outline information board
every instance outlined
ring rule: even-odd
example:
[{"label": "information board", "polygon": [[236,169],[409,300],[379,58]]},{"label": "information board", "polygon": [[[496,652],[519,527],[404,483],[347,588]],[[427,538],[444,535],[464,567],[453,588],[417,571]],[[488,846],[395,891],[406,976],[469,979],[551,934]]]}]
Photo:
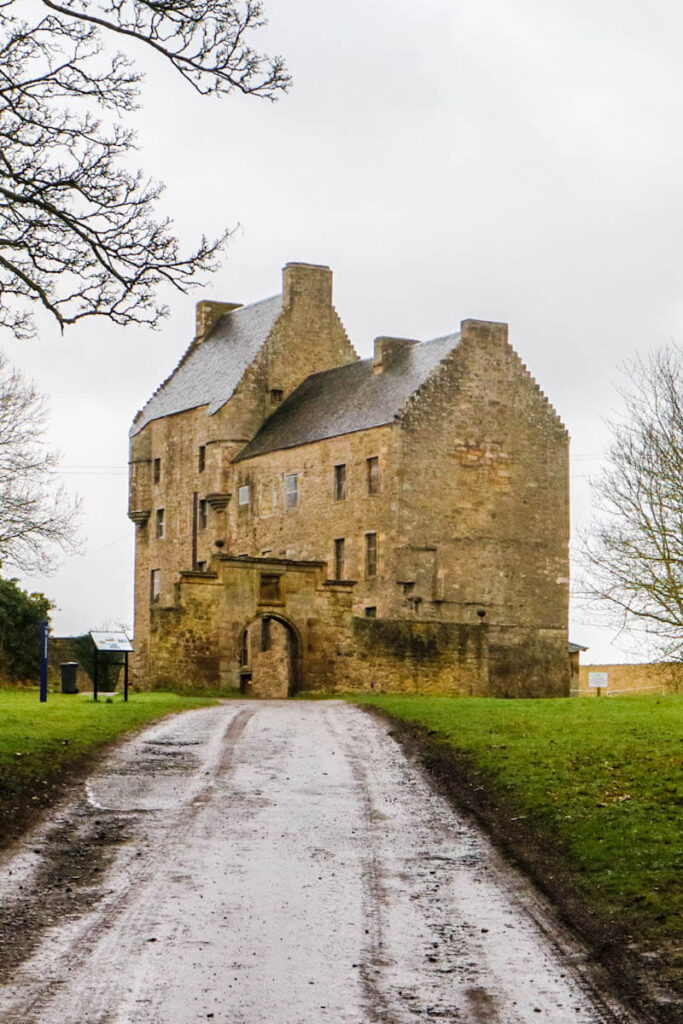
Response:
[{"label": "information board", "polygon": [[589,687],[594,688],[608,688],[608,681],[609,677],[607,672],[589,672]]},{"label": "information board", "polygon": [[90,631],[90,635],[98,651],[121,652],[133,652],[133,647],[131,641],[123,631]]}]

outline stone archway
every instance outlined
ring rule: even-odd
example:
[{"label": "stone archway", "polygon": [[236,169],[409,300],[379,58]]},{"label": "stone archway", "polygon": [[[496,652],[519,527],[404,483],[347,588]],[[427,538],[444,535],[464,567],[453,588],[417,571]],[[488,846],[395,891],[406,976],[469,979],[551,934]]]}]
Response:
[{"label": "stone archway", "polygon": [[249,622],[242,631],[240,637],[240,688],[243,693],[265,698],[286,698],[293,695],[301,685],[301,642],[297,629],[284,616],[264,612]]}]

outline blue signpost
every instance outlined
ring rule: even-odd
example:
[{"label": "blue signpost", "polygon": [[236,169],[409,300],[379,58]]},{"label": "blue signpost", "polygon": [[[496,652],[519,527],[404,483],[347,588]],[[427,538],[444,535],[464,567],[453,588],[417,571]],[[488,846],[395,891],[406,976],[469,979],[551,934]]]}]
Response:
[{"label": "blue signpost", "polygon": [[40,702],[46,702],[48,693],[48,649],[49,623],[43,620],[40,624],[41,657],[40,674]]}]

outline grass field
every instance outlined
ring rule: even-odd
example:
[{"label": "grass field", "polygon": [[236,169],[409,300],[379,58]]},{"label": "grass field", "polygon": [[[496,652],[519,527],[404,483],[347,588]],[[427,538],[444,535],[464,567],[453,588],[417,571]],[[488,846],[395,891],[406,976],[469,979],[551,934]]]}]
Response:
[{"label": "grass field", "polygon": [[559,857],[567,884],[583,897],[603,921],[654,950],[666,949],[670,980],[681,980],[683,929],[683,697],[546,700],[510,700],[372,696],[353,699],[359,703],[372,705],[397,718],[424,726],[430,733],[429,742],[448,746],[472,769],[509,820],[523,821],[526,828]]},{"label": "grass field", "polygon": [[95,704],[91,697],[50,694],[47,703],[40,705],[37,690],[7,690],[0,690],[0,846],[12,840],[30,820],[35,810],[48,804],[58,795],[64,782],[90,759],[98,749],[125,733],[169,713],[215,703],[211,700],[189,698],[166,693],[134,693],[127,704],[118,696],[110,703],[102,699]]}]

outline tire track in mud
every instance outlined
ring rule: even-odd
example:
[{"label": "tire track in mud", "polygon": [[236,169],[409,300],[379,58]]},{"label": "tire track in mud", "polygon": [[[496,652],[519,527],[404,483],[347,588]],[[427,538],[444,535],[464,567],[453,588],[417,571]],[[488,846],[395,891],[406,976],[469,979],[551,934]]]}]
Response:
[{"label": "tire track in mud", "polygon": [[[45,948],[15,971],[15,986],[0,994],[0,1021],[5,1024],[179,1024],[213,1016],[218,1024],[412,1024],[440,1020],[458,1024],[634,1024],[594,983],[584,952],[567,937],[523,880],[505,867],[478,830],[452,811],[419,767],[408,761],[384,725],[346,704],[253,703],[189,713],[206,717],[146,732],[122,750],[89,783],[94,806],[80,802],[53,823],[67,862],[74,807],[80,807],[84,829],[111,823],[111,842],[101,841],[112,857],[80,887],[93,901],[59,927],[48,915],[39,932]],[[32,888],[43,879],[41,854],[19,883]]]},{"label": "tire track in mud", "polygon": [[[40,969],[30,971],[28,1002],[18,1002],[0,1009],[1,1024],[30,1024],[60,989],[66,960],[69,970],[77,970],[97,945],[106,961],[115,961],[119,953],[119,921],[134,934],[152,924],[150,902],[165,889],[165,877],[158,864],[158,852],[187,835],[218,774],[229,770],[235,745],[255,710],[246,708],[227,720],[215,741],[220,745],[220,757],[204,771],[198,792],[163,823],[154,821],[154,843],[145,832],[145,819],[158,817],[153,810],[118,811],[102,805],[92,791],[97,779],[110,773],[118,776],[164,773],[182,775],[197,768],[198,759],[187,753],[198,741],[163,739],[164,725],[151,730],[162,732],[162,739],[137,737],[123,746],[144,752],[129,766],[119,763],[120,749],[83,785],[84,795],[66,805],[57,826],[42,827],[30,847],[40,855],[34,872],[13,897],[0,902],[0,985],[4,984],[41,949],[46,962]],[[81,1019],[92,1024],[106,1024],[110,1019],[107,1007],[111,1000],[110,984],[104,977],[100,986],[95,978],[88,992]],[[114,890],[101,889],[99,882],[117,858],[123,863],[116,876],[124,883]],[[122,849],[132,838],[139,842],[133,850]],[[68,935],[49,936],[50,929],[60,929]],[[107,943],[106,932],[112,932],[112,941]],[[137,893],[147,894],[139,901]]]}]

